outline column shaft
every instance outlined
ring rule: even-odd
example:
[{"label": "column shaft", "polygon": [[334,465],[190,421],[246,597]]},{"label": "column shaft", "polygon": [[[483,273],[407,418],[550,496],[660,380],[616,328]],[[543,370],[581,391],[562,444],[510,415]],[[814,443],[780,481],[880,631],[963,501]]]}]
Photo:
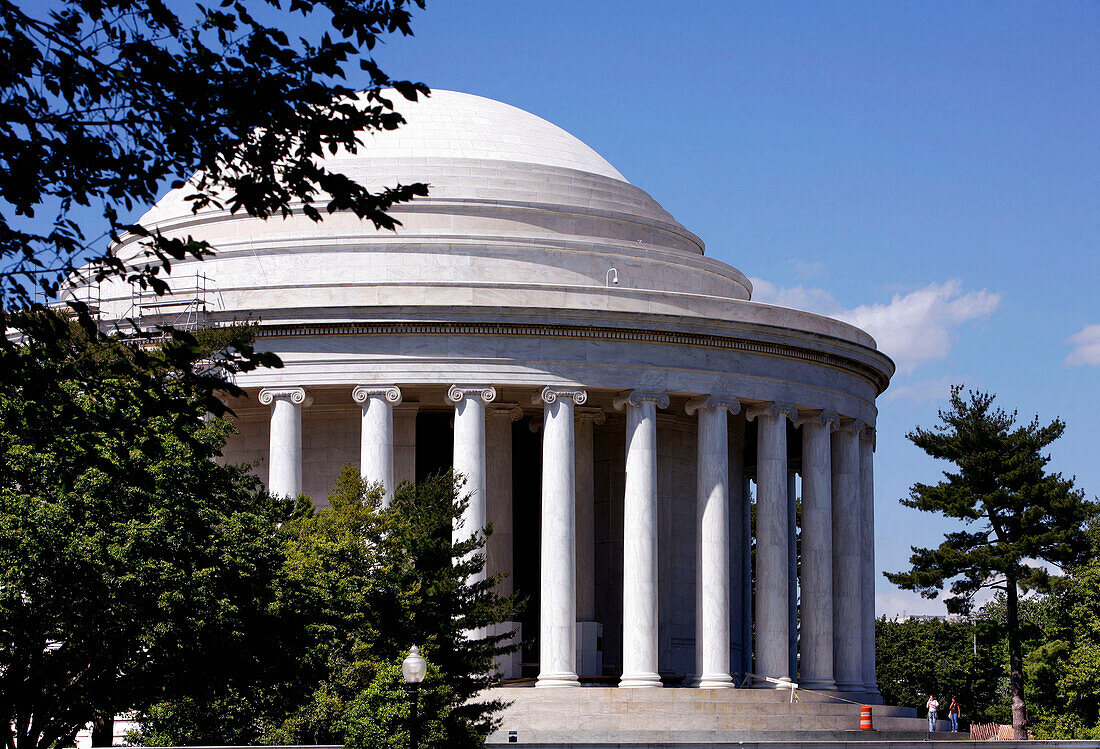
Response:
[{"label": "column shaft", "polygon": [[668,395],[636,392],[615,401],[615,408],[626,408],[626,460],[624,500],[623,627],[623,672],[620,687],[661,687],[658,671],[657,455],[656,407],[668,406]]},{"label": "column shaft", "polygon": [[388,507],[392,501],[395,488],[394,469],[394,430],[393,407],[401,402],[401,392],[396,386],[357,386],[353,391],[353,400],[362,405],[360,475],[366,482],[382,484],[383,490],[382,507]]},{"label": "column shaft", "polygon": [[835,415],[815,415],[807,416],[802,422],[802,545],[801,585],[802,601],[801,642],[802,648],[800,684],[812,689],[827,690],[835,689],[833,670],[832,504],[830,430],[837,425]]},{"label": "column shaft", "polygon": [[583,390],[569,390],[547,387],[535,398],[544,404],[541,547],[540,670],[536,687],[580,686],[576,672],[576,607],[575,446],[574,402],[583,403],[587,397]]},{"label": "column shaft", "polygon": [[862,668],[861,589],[860,583],[861,561],[860,503],[859,498],[859,456],[858,433],[861,426],[846,419],[834,435],[831,447],[832,457],[833,585],[833,638],[834,676],[838,690],[853,692],[864,692]]},{"label": "column shaft", "polygon": [[[794,411],[789,408],[780,408],[773,405],[751,408],[746,415],[758,421],[757,471],[756,622],[755,672],[761,676],[789,682],[788,559],[787,451],[786,426],[787,415]],[[769,688],[777,687],[775,683],[762,680],[755,686]]]},{"label": "column shaft", "polygon": [[861,577],[862,674],[868,702],[882,703],[877,687],[875,646],[875,583],[877,579],[875,564],[874,500],[873,466],[874,436],[873,428],[869,427],[860,435],[860,493]]},{"label": "column shaft", "polygon": [[734,399],[706,398],[688,403],[688,414],[698,411],[696,566],[696,664],[695,685],[701,688],[726,688],[734,686],[730,670],[730,571],[729,468],[727,411],[739,412],[739,403]]},{"label": "column shaft", "polygon": [[[448,392],[448,399],[455,404],[453,468],[457,476],[464,477],[465,482],[460,491],[468,497],[468,504],[460,522],[453,528],[452,539],[453,543],[462,543],[483,529],[487,522],[486,493],[486,429],[485,406],[496,398],[496,391],[491,387],[466,387],[452,386]],[[484,580],[486,575],[483,571],[471,577],[475,581]]]},{"label": "column shaft", "polygon": [[302,439],[301,406],[310,404],[311,400],[303,387],[265,388],[258,394],[261,404],[272,406],[270,425],[268,490],[273,496],[294,497],[302,492]]}]

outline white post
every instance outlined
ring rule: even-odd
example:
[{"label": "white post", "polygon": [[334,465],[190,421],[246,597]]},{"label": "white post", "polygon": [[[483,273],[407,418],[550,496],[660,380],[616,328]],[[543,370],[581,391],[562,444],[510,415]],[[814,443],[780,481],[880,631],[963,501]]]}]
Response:
[{"label": "white post", "polygon": [[881,698],[877,686],[876,667],[875,612],[875,582],[877,578],[875,566],[874,501],[873,458],[875,443],[875,429],[869,426],[860,435],[860,494],[861,578],[862,674],[867,696],[865,700],[870,703],[881,704]]},{"label": "white post", "polygon": [[540,670],[536,687],[557,687],[580,686],[576,672],[576,607],[575,444],[574,404],[582,405],[588,397],[583,389],[547,386],[533,400],[544,405],[541,532],[540,637]]},{"label": "white post", "polygon": [[362,405],[360,477],[368,483],[380,483],[383,488],[382,506],[387,507],[391,504],[396,486],[394,476],[394,429],[393,408],[401,403],[402,393],[397,386],[371,386],[359,385],[352,390],[353,401]]},{"label": "white post", "polygon": [[295,497],[302,492],[302,441],[301,408],[310,404],[312,399],[305,389],[300,387],[264,388],[259,393],[259,403],[272,406],[270,423],[268,491],[274,496]]},{"label": "white post", "polygon": [[737,399],[712,396],[689,401],[686,408],[688,415],[698,412],[697,479],[696,599],[696,662],[695,685],[700,688],[731,688],[733,684],[730,668],[730,526],[728,428],[727,413],[737,414],[741,406]]},{"label": "white post", "polygon": [[830,431],[839,425],[835,412],[801,412],[799,420],[802,430],[802,567],[801,585],[802,599],[801,643],[802,651],[800,685],[819,690],[836,690],[833,674],[832,504]]},{"label": "white post", "polygon": [[861,605],[861,544],[859,486],[859,433],[863,428],[863,423],[844,418],[833,437],[831,448],[832,455],[833,601],[834,678],[838,689],[847,692],[863,692]]},{"label": "white post", "polygon": [[[755,670],[757,674],[784,682],[789,681],[788,562],[787,453],[786,420],[798,412],[793,407],[770,403],[748,408],[745,416],[758,422],[757,457],[757,521],[755,625],[756,629]],[[782,685],[760,679],[754,686],[765,688],[777,688]]]},{"label": "white post", "polygon": [[[486,487],[485,406],[496,398],[496,390],[490,386],[463,386],[453,385],[447,393],[448,400],[455,404],[453,467],[456,474],[461,474],[465,479],[463,490],[468,497],[468,505],[460,521],[452,531],[452,541],[457,544],[466,541],[484,528],[487,522]],[[485,580],[485,570],[473,577],[474,581]]]},{"label": "white post", "polygon": [[657,450],[656,408],[668,408],[669,399],[666,393],[634,391],[614,399],[615,410],[626,410],[626,462],[624,496],[623,629],[623,671],[619,687],[662,687],[658,671]]}]

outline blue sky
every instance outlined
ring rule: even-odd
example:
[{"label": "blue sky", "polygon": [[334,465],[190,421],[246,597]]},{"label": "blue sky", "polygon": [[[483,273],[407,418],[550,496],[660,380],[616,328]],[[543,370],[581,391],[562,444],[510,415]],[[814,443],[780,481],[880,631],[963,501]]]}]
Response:
[{"label": "blue sky", "polygon": [[[953,381],[989,390],[1024,419],[1062,417],[1069,427],[1052,452],[1054,469],[1074,475],[1090,496],[1100,493],[1100,394],[1100,2],[904,2],[822,3],[512,2],[430,2],[414,21],[415,38],[391,40],[378,55],[389,74],[499,99],[548,119],[583,139],[705,241],[710,255],[734,265],[756,280],[757,298],[834,314],[866,326],[899,364],[899,374],[881,401],[876,475],[879,569],[902,569],[912,544],[936,544],[947,522],[897,505],[914,481],[936,481],[942,468],[903,438],[912,426],[933,424]],[[879,613],[942,611],[942,605],[901,592],[879,579]]]}]

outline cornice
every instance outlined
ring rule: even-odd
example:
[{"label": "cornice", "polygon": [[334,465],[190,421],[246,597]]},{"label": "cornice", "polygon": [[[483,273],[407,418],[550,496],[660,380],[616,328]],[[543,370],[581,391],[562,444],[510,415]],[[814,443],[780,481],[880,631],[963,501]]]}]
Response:
[{"label": "cornice", "polygon": [[533,323],[444,321],[379,321],[375,322],[343,322],[283,325],[259,325],[255,332],[256,338],[274,338],[308,336],[385,335],[435,335],[446,336],[479,335],[567,338],[664,343],[751,352],[812,362],[836,368],[862,377],[872,383],[880,395],[889,383],[888,377],[874,367],[856,359],[795,345],[755,340],[741,337],[688,332],[564,324]]}]

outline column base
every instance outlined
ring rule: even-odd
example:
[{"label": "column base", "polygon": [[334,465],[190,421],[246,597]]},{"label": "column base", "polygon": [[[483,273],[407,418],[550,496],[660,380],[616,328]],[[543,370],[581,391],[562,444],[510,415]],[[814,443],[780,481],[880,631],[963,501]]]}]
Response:
[{"label": "column base", "polygon": [[883,700],[877,688],[877,684],[867,690],[865,698],[864,699],[867,704],[874,705],[879,705],[883,704]]},{"label": "column base", "polygon": [[623,674],[618,686],[621,688],[661,688],[663,685],[658,674],[654,673],[640,673],[636,674]]},{"label": "column base", "polygon": [[576,687],[580,686],[579,680],[576,674],[571,672],[561,672],[557,673],[540,673],[536,681],[536,688],[547,688]]},{"label": "column base", "polygon": [[845,682],[837,681],[836,686],[837,690],[841,692],[857,693],[861,694],[865,692],[865,685],[861,682]]},{"label": "column base", "polygon": [[734,688],[734,684],[732,676],[728,674],[706,674],[692,681],[692,687],[702,689],[719,689]]},{"label": "column base", "polygon": [[811,689],[821,691],[836,691],[837,687],[835,681],[831,679],[825,680],[804,680],[799,682],[799,688]]}]

